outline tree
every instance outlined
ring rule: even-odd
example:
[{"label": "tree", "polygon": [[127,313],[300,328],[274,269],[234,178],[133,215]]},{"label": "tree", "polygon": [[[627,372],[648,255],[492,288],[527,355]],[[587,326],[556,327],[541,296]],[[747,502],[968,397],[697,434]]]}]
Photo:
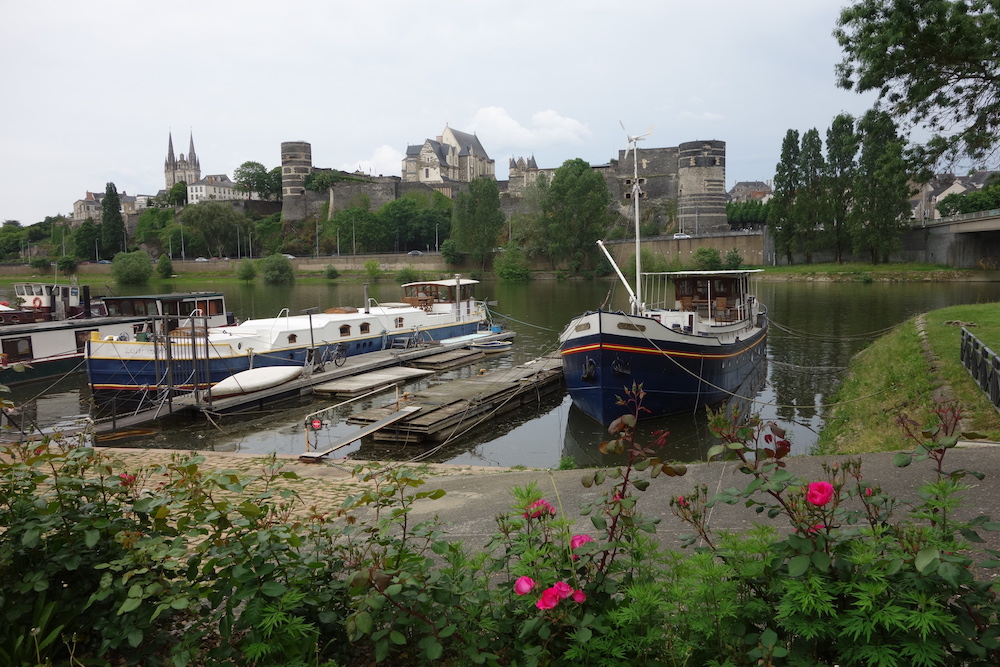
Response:
[{"label": "tree", "polygon": [[494,258],[493,266],[495,274],[499,280],[506,282],[521,282],[530,280],[531,276],[529,263],[523,252],[515,246],[511,245],[506,248]]},{"label": "tree", "polygon": [[166,254],[161,254],[156,265],[156,273],[160,278],[167,279],[174,275],[174,269],[170,257]]},{"label": "tree", "polygon": [[717,271],[723,268],[723,260],[721,252],[718,249],[701,246],[692,253],[692,259],[697,270]]},{"label": "tree", "polygon": [[584,268],[592,268],[596,265],[598,251],[596,243],[605,233],[610,217],[608,210],[611,197],[602,175],[593,170],[586,161],[579,158],[565,161],[556,171],[548,187],[542,207],[543,212],[542,231],[548,246],[548,253],[553,263],[567,262],[575,273]]},{"label": "tree", "polygon": [[[185,227],[185,231],[191,230],[199,232],[213,257],[221,257],[235,254],[237,238],[246,235],[245,229],[246,221],[243,215],[235,211],[231,205],[223,202],[204,202],[186,207],[179,216],[180,221]],[[238,228],[243,231],[237,232]]]},{"label": "tree", "polygon": [[497,245],[497,238],[505,222],[505,217],[500,207],[499,189],[495,179],[477,178],[469,183],[469,193],[461,192],[456,199],[452,221],[452,235],[461,252],[468,255],[484,269],[486,261]]},{"label": "tree", "polygon": [[456,265],[462,263],[463,255],[459,249],[456,241],[450,238],[441,243],[441,254],[446,263]]},{"label": "tree", "polygon": [[877,106],[905,128],[926,126],[935,136],[917,153],[927,165],[942,157],[952,158],[966,156],[978,161],[995,153],[1000,137],[1000,61],[996,55],[1000,46],[1000,18],[996,0],[861,0],[842,10],[834,34],[844,51],[843,61],[837,66],[838,86],[859,92],[878,91],[879,99]]},{"label": "tree", "polygon": [[124,252],[126,248],[126,232],[124,219],[121,213],[121,202],[114,183],[107,182],[105,195],[102,201],[102,222],[100,227],[101,239],[101,246],[104,253],[113,253]]},{"label": "tree", "polygon": [[823,178],[825,170],[825,161],[822,154],[822,143],[818,130],[814,128],[803,133],[800,154],[799,169],[801,183],[794,202],[794,216],[797,222],[794,229],[795,244],[805,255],[806,264],[812,264],[812,253],[819,249],[819,232],[825,220],[824,209],[827,200]]},{"label": "tree", "polygon": [[901,247],[901,234],[909,225],[910,211],[909,198],[911,193],[909,168],[904,155],[904,142],[898,135],[896,125],[888,114],[876,111],[868,111],[858,124],[858,131],[861,136],[861,151],[855,184],[856,199],[849,220],[854,251],[868,253],[873,264],[888,262],[890,253]]},{"label": "tree", "polygon": [[290,261],[282,254],[276,253],[258,260],[258,267],[265,283],[269,285],[290,284],[295,282],[295,273]]},{"label": "tree", "polygon": [[847,223],[849,213],[853,206],[853,189],[859,140],[854,130],[854,117],[848,114],[840,114],[834,120],[827,132],[827,154],[825,178],[825,185],[828,201],[826,208],[826,239],[834,254],[834,259],[838,264],[843,262],[843,255],[848,246],[850,239]]},{"label": "tree", "polygon": [[799,135],[797,130],[789,129],[783,139],[780,158],[775,170],[774,195],[770,205],[768,227],[773,239],[776,253],[785,254],[788,264],[792,264],[795,247],[796,213],[794,206],[796,194],[800,186],[799,145]]},{"label": "tree", "polygon": [[167,200],[170,205],[177,207],[181,207],[186,206],[188,201],[187,184],[185,181],[177,181],[170,189],[167,195]]},{"label": "tree", "polygon": [[98,228],[94,223],[92,219],[88,218],[81,223],[74,234],[73,241],[73,251],[75,256],[82,260],[88,260],[92,258],[96,261],[99,257],[99,248],[100,236]]},{"label": "tree", "polygon": [[152,260],[145,251],[135,251],[129,253],[121,252],[117,253],[112,260],[111,275],[113,280],[122,285],[138,285],[147,283],[153,272]]},{"label": "tree", "polygon": [[57,267],[65,276],[75,272],[78,263],[75,257],[67,255],[63,255],[58,258],[57,263]]},{"label": "tree", "polygon": [[258,162],[250,161],[244,163],[234,171],[235,190],[248,194],[248,200],[252,193],[256,193],[261,200],[268,200],[279,197],[281,191],[281,169],[277,168],[268,171],[264,165]]},{"label": "tree", "polygon": [[257,270],[254,261],[248,258],[241,261],[237,268],[236,276],[238,280],[242,280],[248,283],[254,280],[257,275]]}]

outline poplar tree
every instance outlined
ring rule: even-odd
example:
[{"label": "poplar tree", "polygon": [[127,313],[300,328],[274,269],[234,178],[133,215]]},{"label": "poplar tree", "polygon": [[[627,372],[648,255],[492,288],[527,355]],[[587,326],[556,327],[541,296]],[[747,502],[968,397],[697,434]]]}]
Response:
[{"label": "poplar tree", "polygon": [[102,220],[100,228],[102,252],[109,256],[113,256],[120,252],[124,252],[126,243],[126,232],[124,220],[121,211],[121,202],[114,183],[109,181],[106,185],[105,195],[102,201]]},{"label": "poplar tree", "polygon": [[833,251],[835,263],[842,264],[844,253],[849,246],[850,238],[847,221],[849,213],[853,209],[854,191],[854,182],[859,141],[854,129],[854,118],[849,114],[839,114],[827,131],[827,154],[825,176],[825,187],[828,200],[825,225],[827,244]]},{"label": "poplar tree", "polygon": [[805,132],[802,136],[799,164],[799,171],[801,183],[794,202],[794,217],[796,221],[794,228],[795,244],[800,251],[804,253],[806,264],[812,263],[812,254],[819,249],[820,232],[825,220],[824,210],[826,203],[825,189],[823,179],[825,164],[822,152],[822,142],[818,130],[814,128]]},{"label": "poplar tree", "polygon": [[779,163],[775,166],[774,195],[770,203],[768,218],[768,228],[773,239],[776,253],[784,254],[790,266],[793,262],[796,235],[795,198],[801,182],[799,161],[800,157],[799,134],[797,130],[789,129],[783,139]]},{"label": "poplar tree", "polygon": [[492,253],[505,221],[505,216],[501,209],[497,182],[493,179],[477,178],[469,183],[469,191],[460,193],[455,202],[452,223],[452,238],[456,241],[459,251],[470,256],[484,268],[487,259]]},{"label": "poplar tree", "polygon": [[584,268],[594,268],[599,251],[595,243],[606,233],[609,220],[608,207],[611,201],[611,196],[602,175],[594,171],[586,161],[579,158],[565,161],[555,172],[542,205],[542,231],[548,247],[548,253],[554,266],[559,262],[568,262],[574,273]]},{"label": "poplar tree", "polygon": [[910,212],[909,197],[911,192],[909,168],[904,156],[905,142],[899,137],[896,125],[888,114],[876,111],[868,111],[858,124],[858,131],[861,136],[861,151],[855,181],[855,204],[849,218],[854,253],[867,253],[873,264],[888,262],[890,254],[901,247],[901,235],[909,226]]}]

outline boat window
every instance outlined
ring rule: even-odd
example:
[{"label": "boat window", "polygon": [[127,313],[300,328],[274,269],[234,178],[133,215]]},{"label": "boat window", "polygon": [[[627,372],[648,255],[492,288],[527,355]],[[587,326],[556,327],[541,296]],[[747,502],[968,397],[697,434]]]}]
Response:
[{"label": "boat window", "polygon": [[576,325],[575,330],[576,331],[583,331],[588,330],[592,327],[591,326],[589,322],[587,322]]},{"label": "boat window", "polygon": [[402,317],[399,317],[395,318],[394,323],[396,328],[403,328],[404,324],[404,320]]},{"label": "boat window", "polygon": [[44,286],[40,285],[34,285],[33,287],[34,295],[40,296],[44,296],[45,294],[44,290]]},{"label": "boat window", "polygon": [[341,337],[345,337],[350,336],[350,329],[351,329],[350,325],[345,324],[340,326],[339,331]]},{"label": "boat window", "polygon": [[288,334],[287,339],[289,344],[292,344],[296,343],[297,339],[297,335],[295,334]]},{"label": "boat window", "polygon": [[134,303],[134,311],[136,315],[146,315],[145,302],[141,300],[136,300]]},{"label": "boat window", "polygon": [[26,337],[6,339],[2,341],[2,352],[6,355],[9,362],[25,361],[32,359],[32,347],[30,337]]},{"label": "boat window", "polygon": [[109,316],[116,316],[121,315],[118,301],[110,300],[105,302],[107,310]]},{"label": "boat window", "polygon": [[73,297],[78,297],[79,295],[79,288],[77,287],[71,287],[70,290],[70,295]]},{"label": "boat window", "polygon": [[637,325],[633,323],[627,322],[619,322],[617,326],[620,329],[625,330],[640,331],[640,332],[645,330],[645,325]]},{"label": "boat window", "polygon": [[121,314],[128,316],[134,315],[134,311],[133,302],[130,300],[124,300],[120,302],[121,308]]},{"label": "boat window", "polygon": [[18,284],[19,285],[15,285],[15,291],[16,295],[20,296],[24,296],[31,292],[28,290],[26,290],[26,286]]},{"label": "boat window", "polygon": [[369,334],[370,332],[370,323],[365,322],[360,324],[359,328],[361,334]]}]

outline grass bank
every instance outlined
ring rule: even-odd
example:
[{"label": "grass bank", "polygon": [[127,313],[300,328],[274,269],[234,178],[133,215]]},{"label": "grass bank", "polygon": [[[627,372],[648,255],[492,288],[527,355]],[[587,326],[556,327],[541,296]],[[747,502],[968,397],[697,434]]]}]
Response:
[{"label": "grass bank", "polygon": [[863,263],[836,264],[831,262],[819,264],[803,264],[788,266],[776,266],[758,267],[765,269],[765,273],[760,275],[763,280],[810,280],[836,282],[928,282],[988,279],[1000,279],[1000,274],[976,269],[958,269],[938,264],[904,263],[894,263],[874,265]]},{"label": "grass bank", "polygon": [[960,322],[967,323],[973,333],[992,349],[1000,349],[1000,311],[995,303],[948,307],[925,314],[923,329],[926,335],[926,347],[918,330],[916,318],[909,320],[855,356],[849,375],[833,399],[839,404],[829,412],[816,448],[818,454],[849,454],[902,449],[906,447],[896,420],[904,414],[922,424],[930,423],[936,395],[942,389],[965,408],[967,427],[993,440],[1000,440],[1000,416],[974,382],[960,361]]}]

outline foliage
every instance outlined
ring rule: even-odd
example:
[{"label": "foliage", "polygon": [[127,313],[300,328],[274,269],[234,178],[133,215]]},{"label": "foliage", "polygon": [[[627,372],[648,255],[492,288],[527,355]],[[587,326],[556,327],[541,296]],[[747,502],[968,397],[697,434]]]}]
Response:
[{"label": "foliage", "polygon": [[872,264],[888,262],[890,253],[901,247],[901,234],[909,225],[910,214],[909,197],[911,193],[910,176],[904,157],[904,142],[897,134],[895,125],[887,114],[869,111],[858,123],[858,132],[861,136],[861,152],[857,170],[855,190],[855,203],[848,220],[855,252],[869,254]]},{"label": "foliage", "polygon": [[34,257],[29,260],[28,265],[32,268],[38,271],[46,271],[50,265],[50,261],[48,257]]},{"label": "foliage", "polygon": [[155,268],[157,276],[163,279],[168,279],[174,275],[174,267],[168,254],[161,254],[158,259]]},{"label": "foliage", "polygon": [[121,285],[138,285],[147,283],[152,275],[153,271],[152,258],[144,251],[136,251],[128,253],[120,252],[113,257],[111,268],[111,278]]},{"label": "foliage", "polygon": [[736,270],[742,268],[744,260],[738,249],[735,247],[726,252],[723,268],[727,270]]},{"label": "foliage", "polygon": [[364,180],[341,171],[329,169],[314,169],[304,178],[304,187],[309,190],[320,192],[326,191],[336,183],[345,182],[364,182]]},{"label": "foliage", "polygon": [[824,179],[827,197],[826,215],[824,223],[826,232],[826,245],[832,249],[835,263],[842,263],[844,253],[850,244],[848,224],[849,214],[853,206],[856,159],[859,147],[859,138],[854,130],[854,118],[848,114],[839,114],[834,120],[827,132],[827,158]]},{"label": "foliage", "polygon": [[458,243],[453,239],[446,239],[441,245],[441,254],[446,263],[456,265],[461,263],[464,256],[458,248]]},{"label": "foliage", "polygon": [[244,216],[233,209],[232,205],[224,202],[215,202],[209,201],[185,207],[179,217],[180,222],[185,226],[185,233],[197,233],[203,239],[211,255],[221,257],[238,254],[236,243],[241,236],[246,237],[247,222]]},{"label": "foliage", "polygon": [[395,281],[400,284],[403,284],[420,281],[420,273],[411,266],[407,265],[397,271],[395,275]]},{"label": "foliage", "polygon": [[904,0],[858,0],[842,10],[835,35],[844,52],[844,59],[837,67],[838,82],[841,87],[859,92],[878,91],[878,107],[907,129],[918,127],[925,128],[935,134],[916,155],[929,166],[940,158],[951,159],[967,157],[979,161],[994,154],[1000,134],[1000,99],[996,83],[998,76],[997,50],[1000,45],[1000,22],[995,3],[989,0],[926,0],[915,3]]},{"label": "foliage", "polygon": [[826,170],[826,164],[822,152],[822,143],[818,130],[814,128],[803,133],[799,155],[799,172],[800,186],[794,201],[796,224],[794,231],[795,245],[805,256],[806,263],[811,265],[813,253],[821,248],[820,232],[823,228],[827,218],[825,209],[828,201],[825,181],[823,177]]},{"label": "foliage", "polygon": [[337,268],[331,264],[326,266],[324,273],[326,279],[331,280],[337,279],[340,275],[340,274]]},{"label": "foliage", "polygon": [[330,229],[327,233],[336,238],[339,230],[339,241],[344,252],[349,252],[353,254],[386,250],[390,241],[389,236],[376,215],[364,208],[358,207],[353,207],[338,212],[334,217]]},{"label": "foliage", "polygon": [[723,269],[723,261],[721,253],[718,249],[700,246],[692,253],[692,259],[697,270],[706,270],[713,271]]},{"label": "foliage", "polygon": [[994,182],[988,182],[982,189],[959,193],[951,193],[938,202],[936,208],[945,217],[961,214],[972,213],[1000,208],[1000,183]]},{"label": "foliage", "polygon": [[281,254],[275,253],[256,261],[257,268],[265,284],[271,285],[292,284],[295,280],[295,272],[290,260]]},{"label": "foliage", "polygon": [[177,181],[170,189],[167,195],[167,203],[176,207],[182,207],[187,205],[188,200],[187,183],[184,181]]},{"label": "foliage", "polygon": [[126,247],[126,232],[124,219],[122,215],[120,198],[113,182],[107,182],[105,195],[101,203],[102,207],[102,221],[100,227],[102,253],[113,254],[125,251]]},{"label": "foliage", "polygon": [[494,273],[499,280],[506,282],[518,282],[530,280],[531,276],[530,266],[527,259],[521,249],[514,246],[508,246],[494,256],[493,265]]},{"label": "foliage", "polygon": [[732,229],[757,229],[765,226],[768,218],[769,204],[756,199],[745,202],[727,202],[726,209],[727,221]]},{"label": "foliage", "polygon": [[377,281],[382,275],[383,271],[379,262],[375,259],[369,259],[364,264],[365,275],[368,280]]},{"label": "foliage", "polygon": [[775,170],[774,189],[774,196],[770,203],[770,209],[768,215],[768,228],[774,241],[776,253],[786,256],[787,264],[792,264],[792,257],[795,250],[796,232],[798,225],[797,212],[794,206],[795,194],[801,185],[800,172],[800,151],[798,130],[788,129],[782,143],[780,158]]},{"label": "foliage", "polygon": [[254,280],[257,275],[257,267],[254,261],[248,258],[244,258],[237,266],[236,275],[237,279],[248,283]]},{"label": "foliage", "polygon": [[611,196],[602,175],[593,170],[587,162],[581,159],[573,159],[565,162],[557,169],[547,190],[542,205],[543,218],[540,222],[540,237],[553,264],[566,263],[574,273],[597,266],[598,251],[596,243],[606,231],[609,220],[608,206],[611,202]]},{"label": "foliage", "polygon": [[456,200],[452,220],[452,236],[461,252],[468,255],[483,268],[498,243],[498,237],[502,229],[505,218],[500,206],[498,185],[494,179],[478,178],[470,182],[468,193],[460,192]]},{"label": "foliage", "polygon": [[75,231],[73,239],[73,247],[75,256],[80,259],[85,260],[93,259],[94,261],[98,261],[100,236],[99,229],[90,218],[86,218]]},{"label": "foliage", "polygon": [[160,233],[170,225],[174,220],[174,210],[169,208],[154,208],[150,207],[143,210],[139,217],[135,233],[135,240],[139,243],[153,243],[160,244]]},{"label": "foliage", "polygon": [[78,262],[74,256],[64,255],[58,258],[56,263],[58,268],[65,276],[75,272]]},{"label": "foliage", "polygon": [[262,163],[251,161],[246,161],[234,170],[235,189],[240,192],[245,193],[249,196],[254,192],[262,200],[280,199],[281,189],[281,178],[280,167],[269,171]]}]

